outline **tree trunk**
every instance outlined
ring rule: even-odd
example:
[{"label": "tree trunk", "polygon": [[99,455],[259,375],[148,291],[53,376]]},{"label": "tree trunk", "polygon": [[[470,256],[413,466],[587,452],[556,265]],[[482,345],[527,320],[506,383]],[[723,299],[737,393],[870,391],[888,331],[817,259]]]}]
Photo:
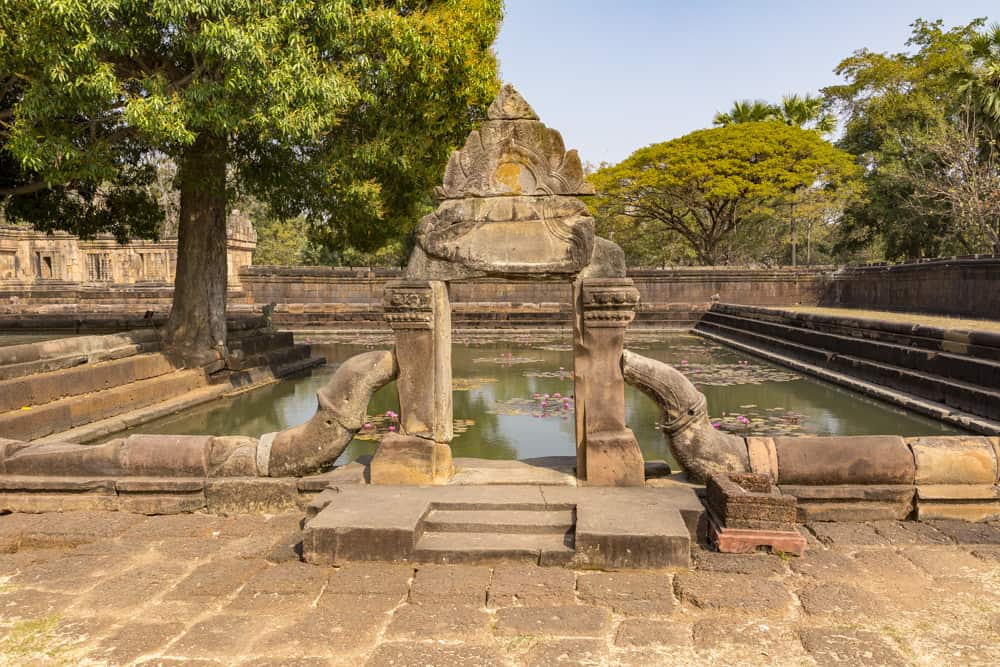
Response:
[{"label": "tree trunk", "polygon": [[216,352],[225,354],[226,335],[227,249],[226,216],[226,171],[227,159],[225,139],[202,134],[180,160],[177,182],[180,190],[180,202],[177,263],[172,309],[166,326],[165,339],[167,347],[183,356],[188,362],[202,363],[212,360]]}]

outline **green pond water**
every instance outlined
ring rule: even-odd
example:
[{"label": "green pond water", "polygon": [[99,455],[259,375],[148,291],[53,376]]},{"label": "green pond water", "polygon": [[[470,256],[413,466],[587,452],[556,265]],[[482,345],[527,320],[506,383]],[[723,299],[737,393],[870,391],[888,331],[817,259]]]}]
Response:
[{"label": "green pond water", "polygon": [[[707,397],[710,415],[719,428],[743,435],[839,435],[898,434],[908,436],[959,432],[953,427],[773,365],[694,336],[664,335],[628,342],[629,349],[672,364],[682,370]],[[482,343],[456,341],[453,352],[455,438],[452,443],[454,456],[505,459],[574,454],[572,354],[568,339],[560,338],[534,342],[517,333],[507,340]],[[304,377],[283,381],[255,391],[143,425],[133,433],[259,435],[305,422],[316,412],[316,390],[327,382],[341,360],[375,347],[369,343],[314,345],[314,354],[326,356],[329,364]],[[632,387],[626,387],[626,415],[646,458],[673,461],[656,426],[661,414],[653,401]],[[343,462],[374,451],[379,438],[395,426],[391,414],[400,411],[394,383],[377,392],[369,407],[369,428],[362,430],[341,458]]]}]

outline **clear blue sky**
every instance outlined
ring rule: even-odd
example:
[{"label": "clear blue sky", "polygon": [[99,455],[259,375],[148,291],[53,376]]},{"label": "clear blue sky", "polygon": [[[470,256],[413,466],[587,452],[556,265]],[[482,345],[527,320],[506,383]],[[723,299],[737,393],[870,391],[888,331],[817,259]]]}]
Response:
[{"label": "clear blue sky", "polygon": [[582,160],[618,162],[636,149],[710,125],[714,113],[728,109],[736,98],[777,100],[785,93],[812,93],[839,80],[833,72],[838,62],[858,49],[896,52],[904,50],[914,18],[943,19],[948,28],[981,16],[1000,21],[1000,0],[758,0],[701,2],[694,0],[506,0],[506,16],[497,44],[502,79],[515,85],[548,125],[561,131],[568,147],[579,148]]}]

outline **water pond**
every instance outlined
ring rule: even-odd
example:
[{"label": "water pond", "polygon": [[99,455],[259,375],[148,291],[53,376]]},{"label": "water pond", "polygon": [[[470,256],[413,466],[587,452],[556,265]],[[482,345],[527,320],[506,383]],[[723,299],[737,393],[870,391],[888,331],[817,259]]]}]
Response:
[{"label": "water pond", "polygon": [[[630,340],[628,348],[672,364],[682,370],[707,397],[710,414],[718,428],[744,435],[837,435],[900,434],[905,436],[956,433],[954,427],[762,361],[692,335],[663,334]],[[483,342],[456,339],[453,352],[455,438],[452,445],[455,456],[507,459],[574,454],[572,355],[569,340],[563,336],[532,340],[520,333],[507,340]],[[376,346],[370,343],[354,342],[313,346],[316,354],[326,355],[329,364],[304,377],[289,380],[143,425],[134,431],[142,433],[259,435],[304,422],[316,411],[315,391],[328,381],[337,364],[348,357]],[[655,404],[639,391],[626,387],[626,417],[647,459],[672,459],[656,426],[661,414]],[[344,453],[342,461],[373,452],[380,437],[394,427],[399,403],[393,383],[374,395],[367,425]]]}]

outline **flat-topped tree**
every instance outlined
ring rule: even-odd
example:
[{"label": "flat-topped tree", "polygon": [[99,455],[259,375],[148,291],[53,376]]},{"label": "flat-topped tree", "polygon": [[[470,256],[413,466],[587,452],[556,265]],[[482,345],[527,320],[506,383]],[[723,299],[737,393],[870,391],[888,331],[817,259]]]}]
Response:
[{"label": "flat-topped tree", "polygon": [[225,346],[226,255],[225,220],[227,193],[246,192],[264,202],[279,216],[307,215],[318,236],[365,250],[375,249],[413,224],[453,145],[460,141],[497,92],[496,63],[491,48],[503,10],[500,0],[347,3],[328,0],[177,0],[153,3],[136,0],[6,0],[0,7],[0,195],[9,218],[86,235],[114,230],[120,238],[153,234],[162,215],[148,189],[152,161],[167,156],[179,165],[175,186],[180,190],[179,246],[173,307],[166,331],[168,343],[195,356]]}]

